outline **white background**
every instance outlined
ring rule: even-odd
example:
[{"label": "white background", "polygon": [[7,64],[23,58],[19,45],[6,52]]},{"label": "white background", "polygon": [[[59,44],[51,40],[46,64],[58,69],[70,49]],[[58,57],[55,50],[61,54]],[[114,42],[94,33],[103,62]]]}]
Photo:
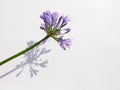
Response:
[{"label": "white background", "polygon": [[[67,15],[72,19],[68,26],[72,29],[70,34],[66,36],[73,38],[72,47],[66,51],[62,50],[60,46],[52,39],[44,46],[52,51],[43,58],[49,59],[48,60],[47,68],[43,69],[40,69],[38,75],[31,78],[27,70],[22,73],[19,77],[15,77],[18,72],[17,70],[10,74],[0,79],[0,89],[3,90],[120,90],[120,1],[118,0],[0,0],[0,61],[18,52],[26,47],[26,42],[32,40],[37,41],[41,39],[45,36],[45,33],[39,29],[41,21],[39,15],[44,11],[49,10],[52,12],[56,11],[63,15],[63,14]],[[24,60],[21,56],[8,63],[0,67],[0,75],[5,73],[14,68],[20,61]]]}]

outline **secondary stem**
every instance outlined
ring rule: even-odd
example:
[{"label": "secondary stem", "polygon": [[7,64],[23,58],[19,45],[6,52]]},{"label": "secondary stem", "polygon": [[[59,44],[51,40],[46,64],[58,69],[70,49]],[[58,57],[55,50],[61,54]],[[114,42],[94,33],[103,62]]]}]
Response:
[{"label": "secondary stem", "polygon": [[27,48],[26,49],[21,51],[14,55],[6,59],[1,62],[0,61],[0,66],[4,64],[17,57],[23,54],[32,49],[36,46],[40,44],[40,43],[50,37],[48,35],[41,40],[37,42],[31,46]]}]

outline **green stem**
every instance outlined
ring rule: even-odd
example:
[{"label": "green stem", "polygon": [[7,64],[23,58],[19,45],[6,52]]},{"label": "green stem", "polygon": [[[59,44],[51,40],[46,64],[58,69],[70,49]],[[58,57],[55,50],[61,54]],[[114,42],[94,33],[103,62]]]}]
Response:
[{"label": "green stem", "polygon": [[41,40],[37,42],[31,46],[27,48],[26,49],[21,51],[14,55],[0,62],[0,66],[4,64],[17,57],[27,52],[32,49],[36,46],[40,44],[40,43],[50,37],[48,35]]}]

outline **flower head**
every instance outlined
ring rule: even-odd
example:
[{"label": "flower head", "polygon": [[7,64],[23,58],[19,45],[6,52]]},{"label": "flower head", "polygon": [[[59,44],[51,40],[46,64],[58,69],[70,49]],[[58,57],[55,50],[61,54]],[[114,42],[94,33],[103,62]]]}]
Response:
[{"label": "flower head", "polygon": [[40,28],[46,32],[48,36],[49,36],[56,40],[64,50],[66,47],[70,47],[71,43],[71,40],[69,39],[63,39],[63,37],[65,34],[70,32],[70,28],[64,28],[66,29],[62,28],[67,25],[69,21],[69,18],[66,16],[59,16],[57,12],[50,13],[52,12],[49,11],[45,11],[47,12],[43,12],[43,14],[39,17],[45,22],[41,24]]}]

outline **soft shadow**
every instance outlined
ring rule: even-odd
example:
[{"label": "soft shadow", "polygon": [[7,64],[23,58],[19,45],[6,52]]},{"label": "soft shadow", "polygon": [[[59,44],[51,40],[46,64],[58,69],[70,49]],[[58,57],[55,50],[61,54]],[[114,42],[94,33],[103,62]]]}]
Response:
[{"label": "soft shadow", "polygon": [[[40,59],[40,56],[46,54],[50,52],[52,50],[48,49],[48,50],[45,48],[40,49],[40,45],[37,46],[31,50],[25,53],[24,56],[25,60],[21,62],[19,63],[21,64],[16,65],[15,68],[0,76],[0,79],[6,76],[19,69],[22,69],[17,73],[16,77],[17,77],[22,73],[25,68],[25,67],[29,67],[30,76],[33,77],[35,74],[36,76],[39,70],[38,71],[38,67],[40,67],[44,68],[48,65],[45,65],[49,62],[46,60]],[[33,41],[31,41],[27,43],[28,47],[34,44],[36,42]]]}]

